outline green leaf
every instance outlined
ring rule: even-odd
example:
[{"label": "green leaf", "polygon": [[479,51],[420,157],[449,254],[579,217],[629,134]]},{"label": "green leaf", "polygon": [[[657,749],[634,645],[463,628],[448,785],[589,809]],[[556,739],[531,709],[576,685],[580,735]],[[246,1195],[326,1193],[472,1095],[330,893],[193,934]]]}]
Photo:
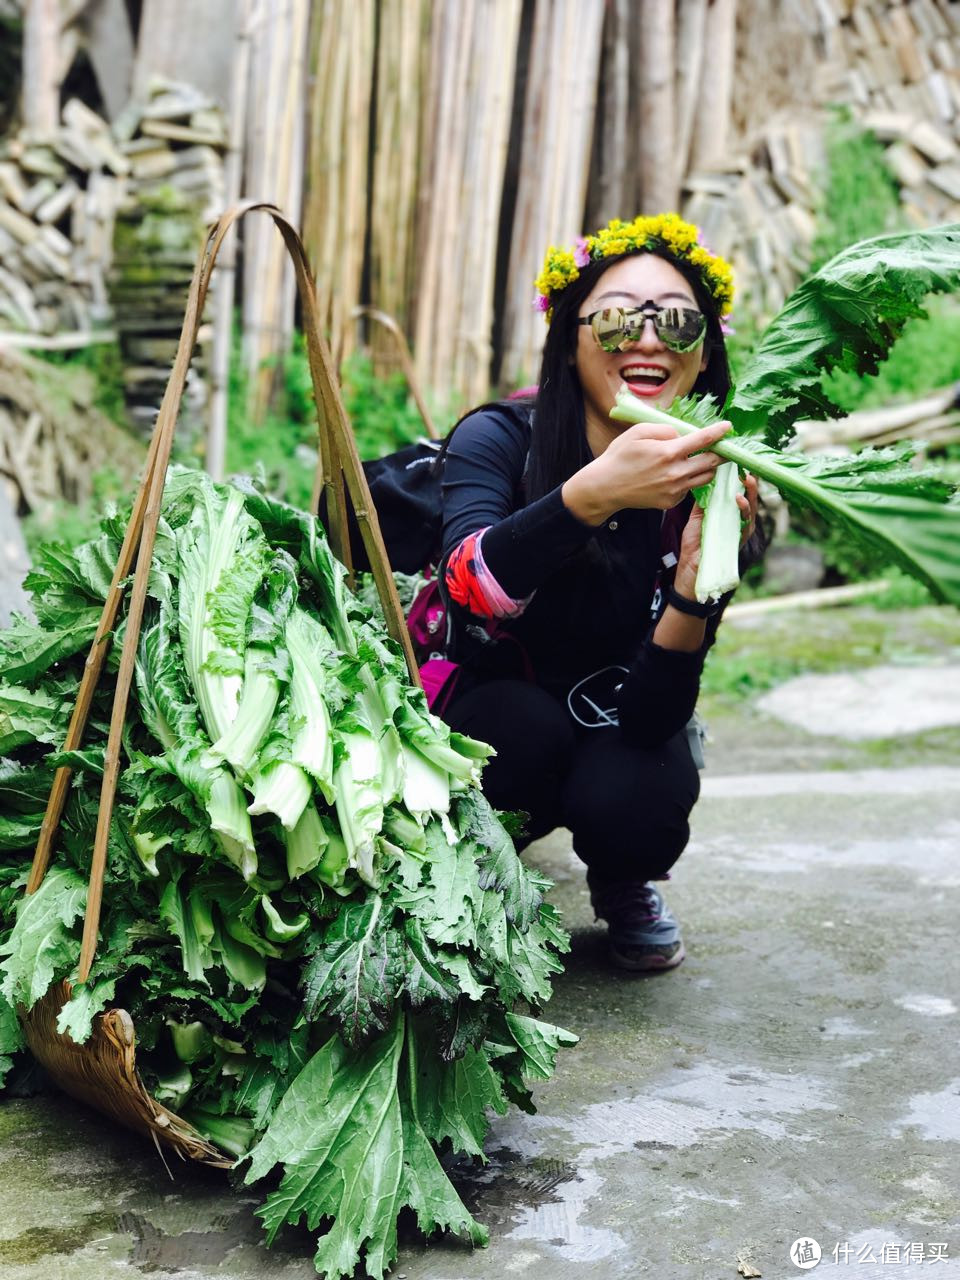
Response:
[{"label": "green leaf", "polygon": [[2,1088],[5,1077],[13,1063],[14,1055],[26,1046],[20,1024],[13,1007],[0,995],[0,1088]]},{"label": "green leaf", "polygon": [[837,417],[842,412],[819,387],[824,374],[838,368],[862,375],[875,373],[909,318],[924,315],[921,303],[927,294],[960,291],[960,224],[954,224],[884,235],[862,241],[842,251],[799,285],[766,331],[741,376],[727,410],[738,432],[763,435],[768,444],[778,445],[793,434],[794,424],[801,418]]},{"label": "green leaf", "polygon": [[104,1010],[114,997],[117,978],[113,977],[91,981],[73,986],[70,1000],[65,1003],[57,1018],[57,1029],[61,1034],[68,1035],[77,1044],[83,1044],[92,1033],[93,1018]]},{"label": "green leaf", "polygon": [[36,892],[23,898],[17,912],[17,918],[9,937],[0,947],[0,956],[6,957],[0,967],[3,977],[0,992],[9,1004],[30,1007],[43,996],[54,981],[66,978],[76,965],[80,944],[70,928],[85,909],[87,885],[75,872],[65,867],[52,867]]},{"label": "green leaf", "polygon": [[436,1031],[424,1018],[411,1019],[408,1039],[416,1035],[416,1081],[419,1117],[425,1133],[437,1144],[449,1138],[455,1151],[482,1156],[484,1140],[489,1128],[488,1109],[504,1115],[507,1107],[499,1081],[483,1051],[470,1047],[454,1061],[443,1061]]},{"label": "green leaf", "polygon": [[[960,543],[960,505],[942,479],[934,473],[916,471],[908,464],[914,447],[907,442],[884,450],[868,449],[854,455],[804,455],[778,452],[755,437],[727,436],[711,447],[714,452],[771,483],[792,501],[807,507],[841,527],[858,544],[924,582],[938,600],[960,606],[960,558],[955,550]],[[685,411],[685,405],[675,405],[670,415],[621,391],[611,416],[629,421],[651,420],[669,423],[685,434],[693,429],[676,413]]]},{"label": "green leaf", "polygon": [[[481,1068],[472,1061],[459,1063],[457,1072],[446,1071],[451,1084],[443,1090],[445,1104],[452,1099],[471,1108],[448,1125],[446,1106],[435,1108],[436,1094],[431,1092],[434,1082],[432,1074],[421,1069],[433,1046],[428,1043],[424,1055],[413,1020],[408,1020],[405,1070],[401,1073],[400,1096],[404,1147],[403,1178],[399,1198],[400,1204],[410,1206],[416,1213],[420,1229],[428,1235],[440,1227],[465,1236],[476,1246],[488,1244],[488,1232],[473,1220],[455,1191],[438,1160],[430,1140],[439,1141],[439,1132],[449,1132],[455,1150],[471,1150],[468,1146],[459,1146],[459,1135],[464,1134],[480,1155],[487,1125],[484,1109],[489,1105],[502,1114],[506,1104],[486,1061]],[[384,1256],[380,1264],[386,1266],[392,1259]]]},{"label": "green leaf", "polygon": [[526,932],[521,932],[510,922],[507,928],[507,942],[510,961],[510,972],[516,980],[521,996],[532,1003],[542,1004],[548,1001],[552,993],[551,976],[562,971],[562,965],[555,952],[569,950],[569,940],[559,924],[559,918],[554,908],[543,904],[538,918]]},{"label": "green leaf", "polygon": [[334,1218],[328,1233],[321,1237],[315,1259],[317,1270],[330,1280],[353,1274],[362,1260],[367,1273],[379,1280],[397,1255],[396,1219],[403,1206],[414,1208],[423,1231],[445,1228],[467,1235],[474,1244],[486,1243],[486,1233],[470,1217],[439,1164],[421,1119],[424,1100],[416,1041],[400,1016],[389,1030],[360,1053],[349,1053],[335,1036],[309,1062],[283,1097],[261,1141],[252,1149],[247,1184],[265,1176],[277,1163],[284,1166],[284,1179],[260,1211],[270,1242],[283,1223],[303,1220],[314,1230],[325,1217]]},{"label": "green leaf", "polygon": [[[360,1053],[349,1053],[337,1037],[332,1037],[304,1068],[284,1095],[261,1141],[252,1149],[247,1184],[265,1176],[278,1163],[285,1167],[280,1188],[269,1196],[260,1212],[270,1243],[282,1224],[303,1220],[314,1230],[325,1216],[335,1219],[329,1232],[321,1238],[315,1260],[318,1271],[329,1278],[352,1275],[365,1248],[369,1258],[394,1258],[396,1249],[396,1220],[403,1165],[402,1119],[397,1086],[401,1051],[404,1043],[404,1019],[398,1016],[390,1032],[379,1037]],[[379,1277],[383,1272],[370,1266],[371,1273]]]},{"label": "green leaf", "polygon": [[404,946],[400,954],[400,960],[403,972],[403,985],[413,1006],[417,1007],[430,1001],[454,1001],[459,993],[460,985],[450,965],[453,955],[434,946],[425,936],[421,922],[413,918],[407,918],[403,925]]},{"label": "green leaf", "polygon": [[0,633],[0,672],[8,681],[34,681],[64,659],[89,649],[95,637],[101,614],[100,608],[89,608],[61,619],[55,627],[42,627],[19,617],[12,627]]},{"label": "green leaf", "polygon": [[475,842],[479,847],[477,855],[480,887],[502,893],[507,916],[521,930],[527,928],[536,915],[546,882],[522,865],[512,841],[500,822],[495,812],[478,789],[474,789],[459,798],[457,805],[457,825],[463,839]]},{"label": "green leaf", "polygon": [[213,919],[201,909],[202,899],[184,889],[178,881],[171,881],[164,890],[159,905],[160,915],[167,923],[180,944],[184,972],[193,980],[203,985],[207,985],[206,970],[214,963],[211,947],[214,937]]},{"label": "green leaf", "polygon": [[60,697],[40,689],[31,690],[23,686],[0,684],[0,752],[5,753],[20,745],[38,742],[59,746],[65,737],[69,718],[69,709]]},{"label": "green leaf", "polygon": [[31,816],[5,816],[0,813],[0,852],[33,849],[39,836],[44,814],[41,812]]},{"label": "green leaf", "polygon": [[391,927],[391,911],[384,911],[383,899],[372,894],[364,902],[346,902],[323,934],[323,944],[307,965],[303,975],[304,1013],[311,1021],[323,1016],[336,1018],[342,1027],[344,1039],[350,1045],[356,1045],[367,1039],[373,1031],[385,1031],[392,1013],[400,984],[398,948],[399,937]]},{"label": "green leaf", "polygon": [[505,1023],[522,1056],[524,1076],[548,1080],[555,1071],[557,1053],[561,1046],[571,1046],[578,1043],[579,1037],[559,1027],[517,1014],[505,1013]]}]

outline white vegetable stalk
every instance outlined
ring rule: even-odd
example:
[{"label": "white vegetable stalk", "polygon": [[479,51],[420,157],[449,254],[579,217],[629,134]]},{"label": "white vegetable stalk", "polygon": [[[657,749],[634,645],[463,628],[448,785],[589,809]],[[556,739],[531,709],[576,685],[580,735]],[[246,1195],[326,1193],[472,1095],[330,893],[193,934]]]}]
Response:
[{"label": "white vegetable stalk", "polygon": [[[701,555],[695,590],[697,600],[702,603],[717,599],[723,594],[734,589],[740,582],[738,562],[741,531],[740,512],[736,498],[745,491],[738,473],[738,460],[723,463],[717,470],[714,481],[704,488],[706,495],[705,514],[701,532]],[[680,434],[689,434],[697,429],[668,413],[640,400],[624,389],[618,392],[611,417],[631,423],[652,422],[670,426]],[[712,449],[723,456],[727,441],[722,441]]]},{"label": "white vegetable stalk", "polygon": [[701,534],[701,553],[695,588],[696,599],[702,603],[718,599],[725,593],[735,589],[739,582],[739,552],[741,532],[741,515],[737,500],[745,491],[737,465],[732,462],[725,462],[718,467],[713,482],[709,485]]},{"label": "white vegetable stalk", "polygon": [[245,671],[237,714],[229,727],[213,745],[207,756],[212,763],[225,759],[242,774],[248,774],[253,770],[259,747],[271,724],[280,694],[280,684],[267,665],[271,656],[270,651],[251,645],[245,654]]},{"label": "white vegetable stalk", "polygon": [[250,781],[253,791],[253,799],[246,810],[250,815],[273,813],[280,821],[285,830],[292,831],[297,825],[311,797],[311,784],[305,773],[298,767],[285,761],[269,764],[263,771],[255,772]]}]

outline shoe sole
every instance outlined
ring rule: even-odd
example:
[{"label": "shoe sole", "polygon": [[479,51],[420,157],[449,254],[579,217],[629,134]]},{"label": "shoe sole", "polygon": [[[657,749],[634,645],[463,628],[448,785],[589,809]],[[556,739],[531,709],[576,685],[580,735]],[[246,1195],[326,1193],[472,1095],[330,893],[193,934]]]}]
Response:
[{"label": "shoe sole", "polygon": [[685,958],[685,949],[681,941],[678,951],[668,957],[656,953],[640,956],[631,956],[618,950],[612,943],[609,948],[609,959],[618,968],[632,972],[659,972],[677,967]]}]

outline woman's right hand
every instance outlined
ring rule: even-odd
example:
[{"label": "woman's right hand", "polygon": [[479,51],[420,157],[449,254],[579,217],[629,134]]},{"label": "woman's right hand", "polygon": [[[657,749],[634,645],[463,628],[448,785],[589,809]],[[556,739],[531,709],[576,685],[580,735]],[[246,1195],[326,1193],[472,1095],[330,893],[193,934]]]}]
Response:
[{"label": "woman's right hand", "polygon": [[620,509],[635,508],[667,510],[677,505],[691,489],[710,482],[722,459],[709,449],[732,428],[729,422],[721,421],[687,435],[680,435],[670,428],[659,424],[641,423],[630,426],[616,437],[600,455],[564,483],[562,494],[564,503],[573,514],[586,523],[599,525]]}]

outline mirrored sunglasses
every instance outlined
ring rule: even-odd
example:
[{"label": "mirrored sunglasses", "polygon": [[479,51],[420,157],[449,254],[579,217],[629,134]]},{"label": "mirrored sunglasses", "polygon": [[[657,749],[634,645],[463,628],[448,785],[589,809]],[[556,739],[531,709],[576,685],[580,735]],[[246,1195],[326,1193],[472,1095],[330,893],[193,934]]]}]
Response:
[{"label": "mirrored sunglasses", "polygon": [[680,353],[694,350],[703,342],[706,331],[706,316],[697,309],[671,306],[658,307],[651,300],[638,308],[608,307],[577,320],[580,325],[590,324],[598,343],[605,352],[621,351],[628,343],[640,340],[646,319],[651,319],[658,339],[669,349]]}]

